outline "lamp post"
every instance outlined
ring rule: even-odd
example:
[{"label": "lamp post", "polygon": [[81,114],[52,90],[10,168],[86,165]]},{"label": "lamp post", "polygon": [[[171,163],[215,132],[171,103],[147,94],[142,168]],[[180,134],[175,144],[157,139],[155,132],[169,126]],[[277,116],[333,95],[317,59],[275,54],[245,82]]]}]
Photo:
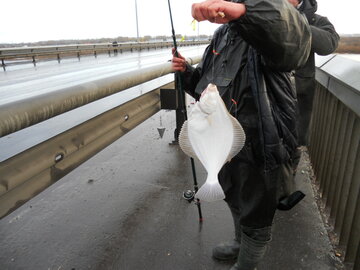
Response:
[{"label": "lamp post", "polygon": [[139,32],[138,23],[138,19],[137,4],[137,0],[135,0],[135,7],[136,17],[136,21],[137,35],[137,42],[139,42]]}]

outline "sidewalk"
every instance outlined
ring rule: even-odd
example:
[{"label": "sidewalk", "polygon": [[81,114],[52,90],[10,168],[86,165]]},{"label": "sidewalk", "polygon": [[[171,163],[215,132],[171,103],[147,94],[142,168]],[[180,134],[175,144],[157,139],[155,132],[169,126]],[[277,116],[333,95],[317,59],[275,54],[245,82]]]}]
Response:
[{"label": "sidewalk", "polygon": [[[0,220],[0,265],[2,270],[40,270],[85,269],[104,270],[108,269],[133,270],[228,270],[234,262],[225,263],[216,261],[211,258],[212,247],[218,243],[233,238],[233,227],[230,213],[224,202],[202,203],[204,222],[199,226],[197,207],[185,201],[181,196],[183,191],[192,187],[192,178],[190,160],[177,146],[168,144],[173,140],[175,124],[174,112],[162,111],[136,128],[8,216]],[[257,270],[321,270],[340,269],[330,243],[315,201],[309,175],[308,160],[303,156],[297,177],[299,185],[306,195],[303,201],[289,212],[277,212],[273,229],[273,238],[265,258]],[[197,176],[200,183],[204,181],[207,172],[196,162]],[[166,131],[161,140],[156,128],[160,125],[160,115]]]},{"label": "sidewalk", "polygon": [[273,240],[270,245],[266,258],[260,269],[322,269],[343,269],[343,266],[339,259],[336,257],[330,242],[316,202],[314,196],[314,189],[311,180],[312,171],[307,151],[304,147],[296,178],[297,187],[307,195],[300,203],[291,210],[286,212],[278,211],[275,217],[273,232]]}]

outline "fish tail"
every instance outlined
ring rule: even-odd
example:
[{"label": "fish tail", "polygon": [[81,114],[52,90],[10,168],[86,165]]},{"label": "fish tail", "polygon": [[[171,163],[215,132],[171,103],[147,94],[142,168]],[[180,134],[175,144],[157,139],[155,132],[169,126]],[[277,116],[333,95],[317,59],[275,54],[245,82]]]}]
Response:
[{"label": "fish tail", "polygon": [[225,199],[225,195],[223,190],[221,186],[218,181],[209,181],[207,180],[204,185],[202,185],[195,195],[195,199],[196,198],[202,201],[205,201],[209,202],[221,200]]}]

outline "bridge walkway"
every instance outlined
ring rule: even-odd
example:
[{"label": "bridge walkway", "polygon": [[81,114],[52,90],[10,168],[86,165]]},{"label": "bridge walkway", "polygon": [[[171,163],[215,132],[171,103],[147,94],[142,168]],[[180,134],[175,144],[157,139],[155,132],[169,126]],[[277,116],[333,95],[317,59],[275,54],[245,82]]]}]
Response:
[{"label": "bridge walkway", "polygon": [[[36,269],[53,270],[69,269],[73,270],[88,269],[157,270],[228,270],[234,262],[225,263],[213,260],[211,256],[212,247],[221,241],[233,238],[233,229],[230,213],[224,202],[202,203],[204,222],[199,226],[197,209],[195,205],[187,203],[181,196],[183,191],[191,187],[192,181],[190,162],[178,146],[169,144],[173,139],[173,131],[176,125],[173,111],[161,111],[118,140],[34,198],[0,221],[0,265],[2,270]],[[314,196],[314,188],[311,178],[311,168],[305,150],[297,176],[298,185],[307,195],[302,202],[290,211],[276,213],[273,229],[273,238],[264,260],[257,270],[319,270],[342,269],[342,265],[335,255]],[[197,173],[200,183],[205,179],[206,173],[200,164],[196,163]],[[161,140],[157,130],[160,125],[160,118],[165,130],[164,136]]]}]

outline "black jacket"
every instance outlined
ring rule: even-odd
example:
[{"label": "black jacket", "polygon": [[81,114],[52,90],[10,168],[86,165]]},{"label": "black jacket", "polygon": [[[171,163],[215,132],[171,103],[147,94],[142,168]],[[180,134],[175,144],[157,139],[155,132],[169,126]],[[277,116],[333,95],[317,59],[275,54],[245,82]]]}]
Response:
[{"label": "black jacket", "polygon": [[[195,68],[188,65],[184,75],[185,90],[197,99],[209,82],[215,83],[218,87],[224,101],[228,108],[244,127],[248,140],[257,139],[261,145],[260,155],[263,160],[264,170],[271,170],[289,159],[297,144],[295,124],[296,110],[296,95],[291,83],[289,71],[297,68],[303,65],[307,59],[310,52],[311,32],[305,17],[289,4],[287,0],[248,0],[244,2],[247,10],[246,15],[237,20],[221,26],[216,32],[199,65]],[[252,133],[253,123],[248,119],[255,119],[256,125],[256,134]],[[237,104],[234,110],[233,102]]]},{"label": "black jacket", "polygon": [[330,54],[334,52],[338,46],[339,36],[336,31],[334,27],[327,18],[314,13],[317,11],[317,4],[315,0],[303,0],[303,3],[299,10],[299,11],[305,15],[310,25],[311,30],[312,34],[311,51],[305,65],[298,69],[296,71],[297,76],[301,77],[310,78],[314,78],[315,74],[315,68],[314,53],[321,55],[326,55]]},{"label": "black jacket", "polygon": [[339,37],[334,27],[329,20],[325,17],[315,14],[317,8],[317,4],[315,0],[303,0],[303,3],[299,10],[300,12],[305,14],[311,28],[312,35],[311,52],[305,64],[300,68],[295,70],[295,79],[299,110],[298,124],[299,136],[299,141],[300,145],[308,145],[308,131],[312,110],[312,106],[315,88],[315,53],[319,55],[327,55],[333,53],[336,49],[338,45]]}]

